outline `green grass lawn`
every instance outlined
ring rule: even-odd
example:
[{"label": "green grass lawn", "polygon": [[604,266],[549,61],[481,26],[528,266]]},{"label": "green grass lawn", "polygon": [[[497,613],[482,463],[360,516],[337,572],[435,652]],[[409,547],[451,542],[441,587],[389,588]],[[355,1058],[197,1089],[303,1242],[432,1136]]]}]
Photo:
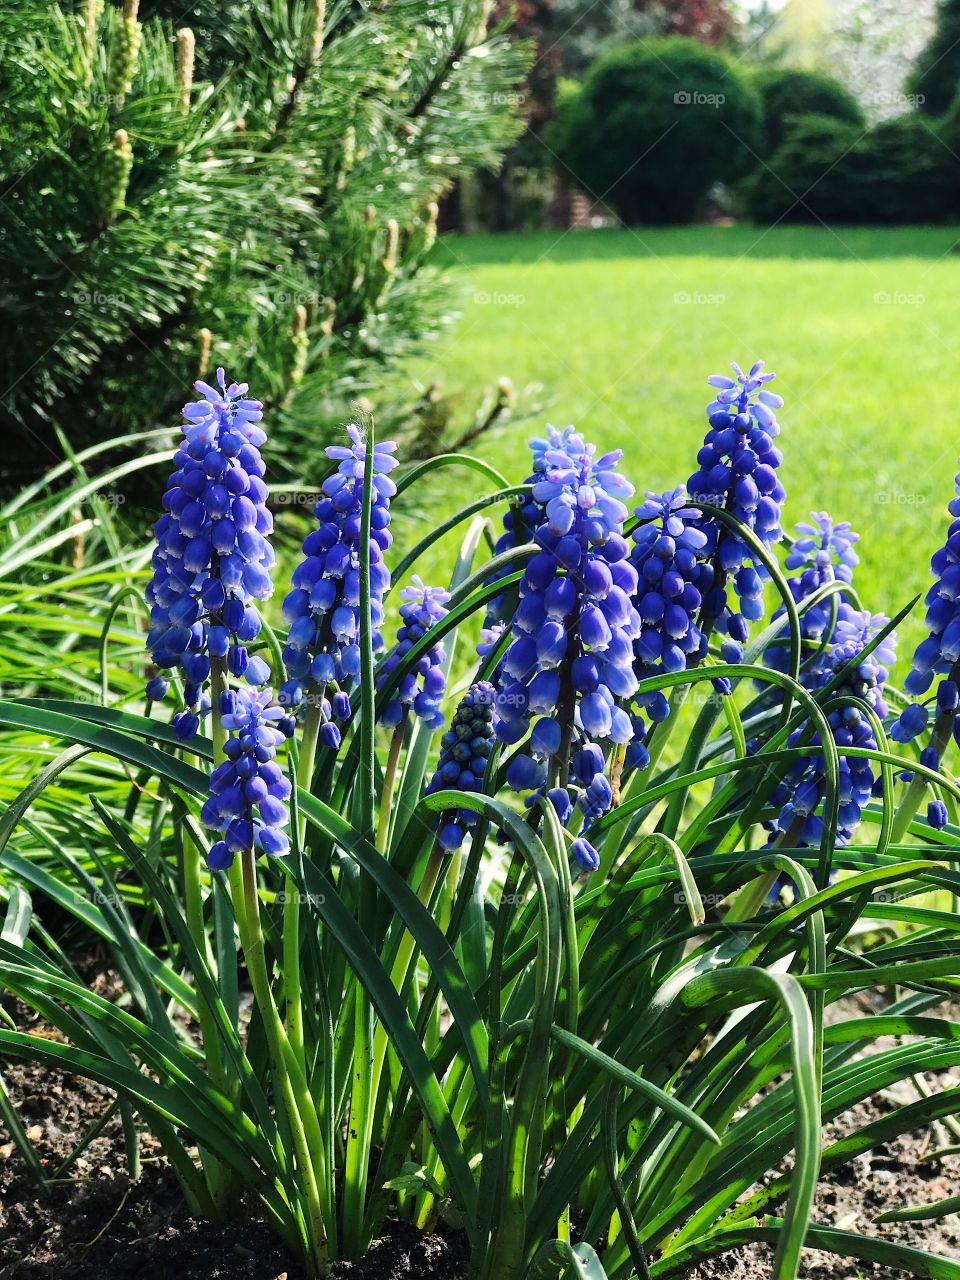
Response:
[{"label": "green grass lawn", "polygon": [[[928,583],[928,557],[943,539],[960,442],[960,256],[951,255],[960,228],[776,228],[768,231],[741,227],[561,232],[445,239],[437,248],[437,260],[460,274],[464,283],[463,319],[418,374],[464,390],[466,403],[499,375],[509,375],[535,416],[485,439],[477,449],[513,478],[527,472],[526,437],[543,422],[574,423],[602,448],[623,447],[625,469],[639,490],[672,486],[690,475],[705,426],[706,377],[734,360],[746,365],[760,357],[779,375],[775,387],[787,400],[781,415],[788,525],[815,509],[850,520],[862,535],[857,585],[870,608],[891,614]],[[919,627],[909,626],[903,644],[913,643]]]}]

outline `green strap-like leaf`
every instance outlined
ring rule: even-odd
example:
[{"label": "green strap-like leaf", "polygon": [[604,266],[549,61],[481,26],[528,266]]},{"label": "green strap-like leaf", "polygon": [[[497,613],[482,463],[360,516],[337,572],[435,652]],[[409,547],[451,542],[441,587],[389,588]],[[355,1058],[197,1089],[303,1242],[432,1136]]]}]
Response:
[{"label": "green strap-like leaf", "polygon": [[[155,775],[161,777],[193,794],[205,794],[209,780],[204,773],[167,753],[150,746],[132,733],[120,732],[77,715],[55,711],[27,703],[0,701],[0,723],[84,745],[128,763],[147,768]],[[193,742],[179,744],[193,751]],[[113,709],[99,708],[100,713],[109,714]]]},{"label": "green strap-like leaf", "polygon": [[[807,1243],[809,1247],[865,1262],[877,1263],[901,1275],[930,1280],[960,1280],[960,1263],[887,1240],[814,1224],[808,1228]],[[784,1225],[779,1219],[768,1219],[764,1226],[736,1228],[704,1236],[676,1253],[668,1255],[651,1266],[653,1280],[686,1274],[700,1260],[737,1247],[763,1243],[779,1245],[784,1233]]]},{"label": "green strap-like leaf", "polygon": [[[578,1054],[619,1083],[650,1099],[655,1105],[701,1134],[711,1142],[719,1145],[720,1139],[713,1129],[694,1112],[677,1099],[580,1037],[557,1025],[552,1025],[550,1032],[552,1038]],[[501,1039],[505,1042],[514,1037],[529,1033],[531,1023],[527,1022],[513,1024],[505,1030]]]}]

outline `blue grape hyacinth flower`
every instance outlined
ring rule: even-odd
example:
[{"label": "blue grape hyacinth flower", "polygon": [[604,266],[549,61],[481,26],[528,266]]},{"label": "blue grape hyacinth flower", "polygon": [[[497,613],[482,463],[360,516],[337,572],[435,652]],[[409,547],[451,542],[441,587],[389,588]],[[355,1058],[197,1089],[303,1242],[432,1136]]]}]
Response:
[{"label": "blue grape hyacinth flower", "polygon": [[[348,426],[349,446],[328,446],[326,455],[339,463],[336,472],[325,481],[314,512],[318,525],[303,541],[303,558],[293,573],[292,589],[284,600],[283,611],[290,628],[282,656],[288,678],[280,693],[287,706],[298,707],[306,695],[320,700],[325,723],[320,735],[322,745],[339,746],[337,724],[350,718],[348,690],[360,675],[360,547],[363,480],[367,446],[359,426]],[[397,488],[388,473],[396,467],[394,442],[374,443],[370,542],[370,605],[374,653],[382,651],[383,598],[390,585],[390,574],[383,557],[391,543],[389,503]]]},{"label": "blue grape hyacinth flower", "polygon": [[[640,680],[666,672],[678,672],[696,664],[705,656],[707,641],[698,624],[704,593],[713,584],[713,566],[703,559],[709,540],[699,525],[700,512],[689,506],[684,485],[661,494],[650,492],[634,513],[640,522],[632,534],[635,545],[630,557],[638,575],[636,606],[643,626],[635,644],[637,674]],[[637,697],[639,704],[653,723],[662,722],[669,715],[669,704],[662,690]],[[633,767],[646,767],[646,751],[642,741],[647,727],[640,722],[627,759]]]},{"label": "blue grape hyacinth flower", "polygon": [[[512,503],[503,515],[503,531],[494,546],[494,555],[499,555],[532,540],[545,519],[545,509],[532,490],[521,501]],[[523,483],[532,487],[542,478],[546,465],[546,454],[551,451],[567,452],[575,457],[583,440],[571,425],[561,430],[547,423],[544,437],[534,437],[529,442],[532,458],[531,472]],[[485,657],[492,645],[489,640],[510,623],[511,596],[496,596],[488,603],[478,651],[479,657]],[[490,577],[489,581],[494,582],[506,575],[505,571]]]},{"label": "blue grape hyacinth flower", "polygon": [[[854,662],[834,696],[854,698],[870,707],[881,721],[887,716],[884,688],[896,656],[896,633],[890,633],[858,664],[857,659],[889,621],[885,616],[851,610],[836,623],[828,666],[820,673],[818,687],[824,687],[833,676]],[[870,719],[854,704],[830,710],[827,719],[839,752],[839,815],[837,843],[844,846],[854,838],[864,810],[880,783],[872,760],[843,754],[846,747],[878,749]],[[799,847],[818,844],[824,829],[821,810],[826,790],[825,758],[819,753],[797,762],[777,787],[772,800],[781,810],[769,829],[773,834],[795,830]],[[803,728],[796,730],[787,741],[790,748],[807,742]],[[813,747],[821,743],[818,733],[808,740]]]},{"label": "blue grape hyacinth flower", "polygon": [[[442,737],[440,754],[434,775],[427,789],[427,794],[445,790],[482,792],[488,760],[496,741],[496,689],[491,682],[477,681],[463,697],[454,714],[449,728]],[[451,853],[459,848],[476,822],[476,815],[470,810],[457,810],[442,816],[437,833],[438,844]]]},{"label": "blue grape hyacinth flower", "polygon": [[[267,438],[262,426],[262,404],[247,397],[247,384],[227,383],[223,368],[217,370],[217,386],[198,381],[195,385],[203,398],[184,407],[183,439],[174,456],[175,467],[162,499],[165,512],[154,526],[157,543],[152,560],[153,573],[146,592],[151,618],[147,644],[153,663],[162,670],[178,670],[183,677],[185,710],[174,717],[174,729],[181,739],[193,736],[209,703],[206,691],[212,660],[225,660],[230,673],[258,686],[270,677],[264,660],[248,654],[247,646],[258,636],[262,625],[254,602],[270,597],[274,555],[268,539],[273,521],[266,504],[265,466],[259,450]],[[164,696],[170,684],[162,675],[151,680],[146,693],[153,700]]]},{"label": "blue grape hyacinth flower", "polygon": [[602,813],[599,783],[592,794],[573,764],[582,746],[605,741],[625,745],[633,738],[633,722],[618,700],[632,698],[638,685],[633,666],[633,642],[640,633],[640,619],[633,602],[638,583],[622,530],[633,488],[617,469],[622,451],[601,455],[576,432],[563,437],[563,448],[545,448],[532,496],[544,512],[534,538],[542,550],[528,562],[520,586],[519,601],[511,623],[512,640],[499,672],[497,736],[510,745],[529,737],[524,748],[514,755],[506,772],[509,787],[526,795],[573,790],[587,822]]},{"label": "blue grape hyacinth flower", "polygon": [[[789,580],[795,585],[792,593],[798,602],[808,598],[828,582],[835,580],[848,584],[852,583],[854,570],[859,563],[859,558],[853,548],[860,536],[847,521],[835,522],[827,512],[813,512],[809,521],[800,521],[795,525],[798,534],[785,558],[785,567],[795,575]],[[830,614],[829,604],[819,607],[822,612],[808,611],[805,617],[806,625],[812,628],[818,621],[821,625],[811,636],[817,639],[825,630]]]},{"label": "blue grape hyacinth flower", "polygon": [[[782,538],[781,513],[786,494],[777,472],[783,457],[775,442],[780,432],[775,412],[784,404],[780,396],[766,388],[775,375],[763,371],[763,361],[757,361],[746,374],[736,363],[732,365],[734,376],[712,375],[708,380],[718,393],[707,409],[710,426],[697,457],[698,469],[687,481],[688,498],[694,506],[705,503],[726,509],[769,547]],[[745,641],[750,623],[763,617],[763,576],[757,558],[736,531],[705,514],[699,526],[708,537],[707,557],[714,564],[716,579],[705,596],[704,627],[726,632],[737,645]],[[731,582],[738,603],[732,608],[726,587]]]},{"label": "blue grape hyacinth flower", "polygon": [[[432,730],[443,728],[444,720],[440,708],[446,684],[443,666],[446,656],[444,645],[439,642],[423,653],[413,669],[402,678],[399,688],[382,713],[380,721],[388,727],[395,727],[401,723],[406,708],[412,707],[416,716]],[[418,576],[414,576],[411,585],[401,591],[400,626],[395,647],[385,660],[381,669],[380,683],[399,665],[417,641],[447,614],[446,604],[450,593],[441,588],[426,586]]]},{"label": "blue grape hyacinth flower", "polygon": [[269,688],[257,691],[242,686],[222,692],[218,709],[223,729],[229,733],[225,743],[226,759],[214,769],[210,779],[211,794],[202,808],[201,817],[205,826],[223,833],[223,837],[212,845],[207,858],[208,866],[215,871],[228,869],[237,853],[256,848],[269,855],[282,856],[289,851],[289,839],[284,829],[290,820],[286,805],[292,786],[275,760],[276,751],[293,728],[284,710]]},{"label": "blue grape hyacinth flower", "polygon": [[[790,572],[787,583],[794,601],[800,606],[830,582],[836,581],[850,585],[859,559],[853,547],[860,537],[847,522],[836,522],[825,512],[811,513],[810,520],[796,523],[798,535],[783,562]],[[833,598],[827,598],[801,611],[800,617],[801,638],[814,646],[834,637],[828,633],[833,616]],[[829,646],[807,661],[800,672],[801,683],[810,688],[818,687],[819,678],[830,662]],[[788,651],[784,643],[773,643],[764,651],[764,665],[785,672],[788,667]],[[842,620],[849,621],[857,612],[846,599],[836,599],[835,627]],[[773,615],[773,620],[784,618],[786,609],[781,605]]]},{"label": "blue grape hyacinth flower", "polygon": [[[956,694],[960,674],[960,474],[957,474],[955,497],[950,501],[948,509],[952,518],[945,541],[931,558],[931,571],[935,580],[928,590],[925,600],[927,634],[914,651],[910,671],[904,680],[904,692],[919,701],[931,689],[937,676],[942,677],[936,690],[936,720],[942,730],[938,736],[946,744],[951,733],[960,741],[960,700]],[[901,713],[890,734],[892,740],[903,743],[911,741],[923,733],[929,723],[929,709],[916,700]]]}]

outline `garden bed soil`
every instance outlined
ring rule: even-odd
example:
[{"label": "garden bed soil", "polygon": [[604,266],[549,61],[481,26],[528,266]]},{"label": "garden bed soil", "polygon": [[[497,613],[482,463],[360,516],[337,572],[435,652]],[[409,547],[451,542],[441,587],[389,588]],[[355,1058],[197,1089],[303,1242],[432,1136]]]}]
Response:
[{"label": "garden bed soil", "polygon": [[[121,1123],[116,1115],[76,1162],[70,1179],[41,1195],[12,1142],[0,1128],[0,1280],[190,1280],[307,1280],[305,1273],[274,1238],[269,1227],[248,1214],[239,1224],[226,1226],[196,1220],[185,1213],[178,1185],[149,1135],[142,1138],[143,1176],[134,1184],[128,1178]],[[52,1069],[13,1063],[4,1066],[3,1077],[46,1172],[51,1174],[110,1105],[111,1094],[99,1086]],[[467,1250],[461,1238],[419,1233],[409,1224],[399,1223],[360,1262],[339,1264],[335,1280],[463,1280]]]},{"label": "garden bed soil", "polygon": [[[143,1173],[135,1184],[128,1178],[121,1123],[115,1115],[75,1163],[70,1178],[41,1195],[8,1135],[0,1128],[0,1280],[237,1280],[307,1280],[302,1271],[274,1239],[268,1227],[249,1213],[239,1224],[226,1226],[195,1220],[185,1213],[176,1181],[149,1134],[142,1139]],[[935,1162],[927,1158],[938,1142],[930,1130],[922,1130],[870,1151],[821,1180],[814,1217],[818,1223],[876,1235],[960,1261],[960,1219],[953,1215],[940,1222],[873,1225],[874,1216],[887,1209],[937,1200],[956,1193],[960,1184],[960,1157]],[[12,1099],[49,1176],[72,1151],[82,1134],[101,1117],[112,1099],[108,1090],[57,1070],[13,1062],[2,1069]],[[338,1264],[335,1280],[465,1280],[467,1251],[461,1236],[423,1235],[407,1224],[397,1222],[360,1262]],[[690,1280],[763,1280],[770,1275],[771,1251],[762,1245],[717,1256],[690,1273]],[[809,1251],[801,1273],[806,1280],[904,1280],[904,1272]],[[872,1100],[843,1115],[826,1133],[829,1141],[880,1116],[886,1104]],[[934,1090],[958,1083],[947,1073],[927,1081]],[[903,1084],[896,1089],[901,1102],[917,1096]],[[31,1020],[21,1006],[11,1010],[22,1024]]]},{"label": "garden bed soil", "polygon": [[[952,1214],[941,1221],[874,1224],[874,1217],[890,1209],[928,1203],[955,1195],[960,1189],[960,1157],[931,1161],[927,1156],[937,1147],[930,1130],[921,1130],[875,1148],[822,1178],[812,1219],[818,1224],[870,1235],[960,1261],[960,1217]],[[704,1262],[689,1274],[687,1280],[765,1280],[770,1275],[773,1251],[763,1244],[734,1250]],[[906,1280],[910,1273],[851,1258],[844,1259],[812,1249],[804,1253],[801,1274],[804,1280]],[[872,1099],[850,1110],[825,1131],[826,1143],[879,1118],[886,1110]]]}]

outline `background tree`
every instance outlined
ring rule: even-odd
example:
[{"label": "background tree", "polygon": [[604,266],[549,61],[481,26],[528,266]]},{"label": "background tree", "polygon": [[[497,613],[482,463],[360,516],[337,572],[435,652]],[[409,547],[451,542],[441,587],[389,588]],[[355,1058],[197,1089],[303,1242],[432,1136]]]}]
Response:
[{"label": "background tree", "polygon": [[3,466],[8,480],[48,465],[63,430],[73,446],[172,421],[187,384],[216,361],[247,377],[269,406],[277,462],[286,458],[294,475],[358,396],[385,385],[398,358],[418,349],[449,315],[448,286],[422,263],[436,232],[436,202],[455,179],[497,161],[518,130],[514,101],[528,58],[523,46],[488,28],[486,0],[406,0],[381,6],[302,0],[260,5],[196,0],[189,10],[190,27],[174,30],[183,6],[167,0],[64,4],[37,0],[5,7],[0,19],[0,88],[5,106],[0,134],[0,417],[6,433]]},{"label": "background tree", "polygon": [[902,114],[911,109],[914,86],[905,83],[914,62],[933,33],[936,0],[912,0],[907,17],[902,0],[790,0],[774,13],[768,8],[750,21],[750,59],[823,73],[842,83],[860,102],[869,120],[874,121]]},{"label": "background tree", "polygon": [[919,56],[909,82],[909,91],[922,98],[921,109],[932,115],[939,115],[947,111],[960,88],[960,0],[939,0],[936,12],[936,24],[932,35]]},{"label": "background tree", "polygon": [[663,13],[663,25],[666,33],[692,37],[707,45],[718,45],[734,30],[735,18],[726,0],[664,0],[660,7]]},{"label": "background tree", "polygon": [[761,143],[761,104],[750,81],[731,60],[686,38],[672,37],[640,42],[614,51],[596,62],[579,89],[565,96],[551,131],[551,144],[570,182],[607,203],[628,223],[668,223],[691,219],[715,181],[731,181],[750,171]]},{"label": "background tree", "polygon": [[945,223],[955,221],[960,197],[960,163],[921,114],[913,112],[879,122],[867,132],[862,126],[834,117],[819,115],[790,116],[786,121],[784,142],[747,184],[749,213],[758,223],[807,222],[829,226],[842,223],[873,224]]}]

